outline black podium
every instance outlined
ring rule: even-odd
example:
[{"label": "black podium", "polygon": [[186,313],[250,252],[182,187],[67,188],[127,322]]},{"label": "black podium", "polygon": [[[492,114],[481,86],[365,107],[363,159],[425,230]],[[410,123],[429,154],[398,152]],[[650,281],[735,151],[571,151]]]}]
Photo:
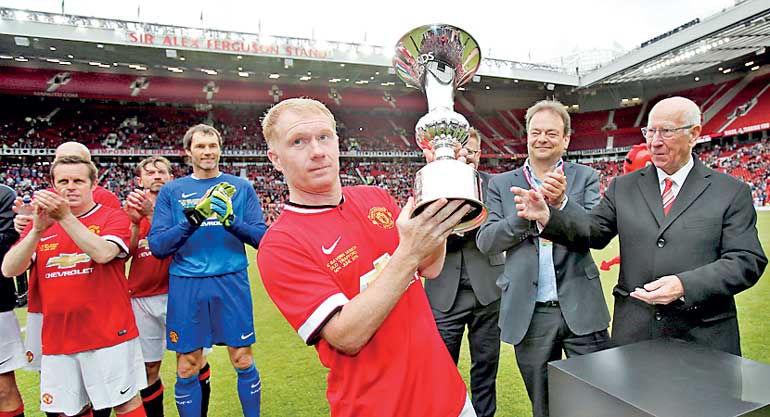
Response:
[{"label": "black podium", "polygon": [[770,365],[754,361],[679,340],[656,339],[549,363],[548,370],[550,417],[697,417],[770,416]]}]

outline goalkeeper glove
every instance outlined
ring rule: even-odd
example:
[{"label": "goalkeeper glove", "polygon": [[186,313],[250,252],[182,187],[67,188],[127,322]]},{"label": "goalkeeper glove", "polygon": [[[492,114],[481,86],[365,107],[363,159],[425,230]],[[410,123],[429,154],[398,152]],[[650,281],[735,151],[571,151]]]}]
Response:
[{"label": "goalkeeper glove", "polygon": [[211,208],[214,213],[216,213],[217,219],[225,226],[230,226],[234,220],[231,197],[235,192],[235,187],[228,183],[224,182],[215,187],[211,194]]},{"label": "goalkeeper glove", "polygon": [[227,194],[231,199],[233,195],[234,195],[236,191],[236,187],[227,182],[221,182],[214,187],[217,189],[219,189],[227,193]]},{"label": "goalkeeper glove", "polygon": [[210,188],[199,201],[197,205],[193,208],[188,208],[184,209],[184,214],[190,224],[196,226],[200,226],[203,222],[214,214],[211,205],[211,196],[213,192],[220,184],[219,184]]}]

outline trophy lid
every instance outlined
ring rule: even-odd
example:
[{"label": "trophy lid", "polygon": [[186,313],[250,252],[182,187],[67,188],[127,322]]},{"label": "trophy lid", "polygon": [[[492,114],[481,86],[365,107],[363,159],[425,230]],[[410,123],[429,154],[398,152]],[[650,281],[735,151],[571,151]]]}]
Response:
[{"label": "trophy lid", "polygon": [[412,30],[402,37],[397,44],[393,62],[397,75],[409,86],[414,88],[423,89],[426,69],[430,63],[446,66],[455,71],[453,80],[454,88],[460,87],[468,82],[476,72],[481,62],[481,52],[475,39],[465,31],[457,27],[445,24],[434,24],[419,27]]}]

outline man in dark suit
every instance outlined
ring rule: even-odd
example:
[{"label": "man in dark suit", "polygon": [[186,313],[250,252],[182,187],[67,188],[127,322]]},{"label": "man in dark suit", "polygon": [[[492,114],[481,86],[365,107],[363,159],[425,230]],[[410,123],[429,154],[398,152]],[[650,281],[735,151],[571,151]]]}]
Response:
[{"label": "man in dark suit", "polygon": [[543,228],[541,235],[567,244],[603,249],[615,235],[619,236],[622,262],[617,286],[612,290],[615,297],[613,341],[620,345],[661,337],[679,338],[738,355],[741,351],[734,295],[754,285],[765,270],[767,260],[759,241],[756,226],[756,214],[747,185],[734,178],[706,167],[691,152],[701,131],[701,115],[698,106],[687,98],[673,97],[661,101],[651,109],[647,126],[642,130],[651,153],[653,165],[615,179],[608,188],[602,201],[588,214],[566,207],[562,210],[549,210],[541,193],[515,188],[518,215],[538,222]]},{"label": "man in dark suit", "polygon": [[[500,332],[497,325],[500,302],[500,290],[495,284],[496,278],[502,273],[505,256],[502,252],[486,255],[480,253],[475,243],[476,229],[461,235],[451,235],[447,242],[447,253],[442,271],[436,279],[425,281],[425,288],[439,332],[455,363],[458,362],[463,333],[467,325],[471,363],[470,368],[472,403],[478,417],[494,416],[496,409],[496,378],[498,366],[500,345]],[[472,129],[465,147],[467,151],[466,161],[478,166],[480,159],[480,138],[476,129]],[[492,177],[489,173],[479,172],[482,182],[482,195],[486,195],[488,182]]]},{"label": "man in dark suit", "polygon": [[503,289],[499,322],[502,341],[514,344],[517,362],[527,389],[535,416],[548,416],[547,362],[561,359],[563,350],[567,356],[581,355],[609,347],[609,313],[603,296],[598,270],[587,248],[574,248],[553,243],[538,236],[532,222],[516,216],[516,210],[510,190],[512,186],[528,189],[539,189],[553,206],[587,210],[596,205],[600,199],[598,173],[590,167],[563,161],[562,157],[569,144],[570,119],[565,107],[557,101],[542,101],[529,108],[526,115],[528,158],[523,167],[495,176],[490,182],[487,200],[490,216],[477,233],[477,244],[482,253],[507,252],[504,272],[496,282]]}]

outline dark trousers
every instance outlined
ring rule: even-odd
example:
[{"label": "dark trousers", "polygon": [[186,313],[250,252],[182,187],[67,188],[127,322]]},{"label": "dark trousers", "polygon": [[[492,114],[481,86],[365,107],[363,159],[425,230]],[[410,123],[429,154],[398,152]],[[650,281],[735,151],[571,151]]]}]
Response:
[{"label": "dark trousers", "polygon": [[466,326],[468,327],[468,337],[471,362],[470,376],[471,380],[471,400],[478,417],[485,417],[494,416],[496,409],[496,379],[498,367],[500,346],[500,331],[498,325],[498,320],[500,301],[496,301],[486,306],[480,304],[467,280],[461,280],[456,299],[451,309],[445,313],[432,309],[440,335],[456,365],[458,361],[463,334]]},{"label": "dark trousers", "polygon": [[538,417],[549,417],[548,395],[547,362],[562,359],[562,351],[569,357],[590,353],[612,347],[607,330],[580,336],[573,334],[569,329],[562,315],[558,305],[550,306],[543,306],[538,304],[535,308],[531,323],[525,336],[521,342],[515,346],[516,360],[532,404],[533,416]]}]

